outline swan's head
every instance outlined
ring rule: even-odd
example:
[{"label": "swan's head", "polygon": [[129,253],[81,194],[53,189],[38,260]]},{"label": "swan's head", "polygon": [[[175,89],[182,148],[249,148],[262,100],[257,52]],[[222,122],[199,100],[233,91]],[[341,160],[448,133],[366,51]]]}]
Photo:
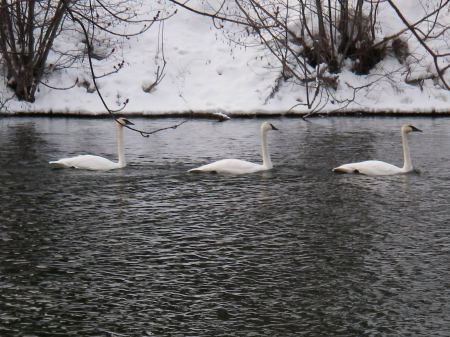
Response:
[{"label": "swan's head", "polygon": [[421,132],[423,131],[419,129],[411,124],[407,123],[402,126],[401,131],[405,133],[414,132]]},{"label": "swan's head", "polygon": [[262,123],[261,127],[261,131],[276,130],[278,130],[274,125],[268,122],[263,122],[265,123]]},{"label": "swan's head", "polygon": [[123,126],[128,125],[134,125],[134,123],[133,123],[127,119],[122,117],[116,119],[116,122]]}]

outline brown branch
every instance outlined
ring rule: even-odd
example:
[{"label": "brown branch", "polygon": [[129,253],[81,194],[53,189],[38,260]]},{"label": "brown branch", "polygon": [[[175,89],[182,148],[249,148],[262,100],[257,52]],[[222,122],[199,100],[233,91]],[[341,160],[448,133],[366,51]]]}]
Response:
[{"label": "brown branch", "polygon": [[[428,53],[432,56],[437,73],[440,79],[444,85],[447,90],[450,90],[450,86],[449,85],[446,81],[443,75],[445,71],[441,69],[438,63],[438,59],[440,56],[435,53],[423,40],[418,34],[415,29],[407,20],[403,15],[396,5],[394,4],[392,0],[387,0],[387,1],[397,14],[398,16],[416,38],[419,43],[423,46]],[[446,3],[449,2],[448,0]]]},{"label": "brown branch", "polygon": [[[89,66],[93,83],[96,91],[103,105],[110,115],[117,121],[117,117],[113,115],[115,111],[111,110],[104,99],[100,91],[96,81],[96,78],[92,62],[91,53],[91,45],[89,41],[88,33],[83,23],[79,19],[75,17],[71,9],[68,7],[68,12],[72,20],[80,25],[82,29],[86,39],[86,46],[87,44]],[[166,127],[151,131],[147,131],[141,130],[137,128],[132,127],[129,125],[122,125],[129,129],[139,133],[144,137],[148,137],[152,134],[165,130],[170,129],[174,129],[190,120],[190,118],[172,126]],[[123,107],[116,111],[123,110],[128,102],[128,98],[124,103]]]},{"label": "brown branch", "polygon": [[[254,27],[252,23],[237,20],[218,15],[218,11],[217,10],[215,14],[202,11],[198,10],[176,0],[167,0],[179,6],[192,12],[200,15],[209,17],[213,19],[216,19],[224,21],[238,24],[246,26]],[[258,28],[269,28],[267,27],[262,27],[262,26]]]},{"label": "brown branch", "polygon": [[1,113],[3,108],[5,108],[5,110],[9,110],[8,109],[6,106],[7,102],[13,100],[15,96],[14,93],[13,95],[5,99],[4,98],[0,99],[0,113]]},{"label": "brown branch", "polygon": [[97,79],[109,76],[110,75],[117,73],[123,68],[125,62],[123,59],[121,62],[116,65],[113,66],[114,70],[112,70],[108,72],[101,75],[97,75],[96,78]]},{"label": "brown branch", "polygon": [[42,81],[40,81],[40,85],[41,84],[51,89],[58,90],[68,90],[74,88],[78,83],[78,78],[77,78],[73,85],[72,85],[68,87],[60,88],[62,87],[55,87],[45,83]]},{"label": "brown branch", "polygon": [[[91,19],[84,15],[80,12],[72,9],[69,10],[74,13],[75,13],[81,17],[85,20],[89,22],[94,26],[114,36],[127,37],[131,37],[135,36],[140,35],[150,29],[154,23],[158,21],[167,19],[168,18],[159,19],[159,11],[157,14],[154,18],[154,19],[150,24],[146,25],[140,30],[136,32],[124,34],[115,32],[103,26]],[[174,13],[173,14],[169,16],[169,17],[173,15]]]},{"label": "brown branch", "polygon": [[[399,36],[405,32],[409,30],[409,28],[408,27],[392,35],[386,37],[381,41],[375,44],[374,47],[377,47],[382,44],[386,42]],[[410,25],[413,27],[415,27],[426,20],[430,17],[439,12],[443,7],[441,6],[435,10],[427,15],[418,20]],[[446,0],[446,1],[443,6],[447,5],[450,1],[450,0]]]}]

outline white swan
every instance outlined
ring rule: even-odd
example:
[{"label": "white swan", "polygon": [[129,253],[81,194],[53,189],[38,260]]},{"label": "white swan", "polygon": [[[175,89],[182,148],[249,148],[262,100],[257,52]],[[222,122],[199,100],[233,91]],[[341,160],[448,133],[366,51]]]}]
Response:
[{"label": "white swan", "polygon": [[188,172],[212,172],[221,173],[242,174],[251,173],[268,170],[272,169],[273,167],[268,149],[267,142],[267,132],[270,130],[279,130],[269,122],[264,122],[261,126],[261,144],[262,150],[263,164],[258,164],[250,162],[244,160],[232,159],[225,159],[221,160],[189,170]]},{"label": "white swan", "polygon": [[79,155],[74,157],[66,158],[61,159],[56,161],[50,161],[49,164],[59,168],[71,168],[93,170],[108,170],[122,168],[126,166],[126,162],[124,153],[123,138],[123,134],[122,130],[124,125],[132,125],[134,124],[125,118],[119,118],[115,120],[116,128],[117,147],[118,155],[118,162],[114,162],[102,157],[93,155]]},{"label": "white swan", "polygon": [[406,173],[413,171],[413,167],[408,144],[407,134],[410,132],[422,132],[421,130],[410,124],[404,124],[401,128],[401,134],[403,150],[404,164],[402,168],[392,165],[388,163],[376,160],[370,160],[361,162],[345,164],[335,168],[333,168],[333,172],[346,173],[358,173],[372,176],[389,175],[399,174]]}]

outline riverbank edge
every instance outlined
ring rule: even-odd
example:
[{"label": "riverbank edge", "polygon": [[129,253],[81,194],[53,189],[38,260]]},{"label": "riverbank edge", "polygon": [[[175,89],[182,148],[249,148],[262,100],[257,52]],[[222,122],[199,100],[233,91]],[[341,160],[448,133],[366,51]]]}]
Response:
[{"label": "riverbank edge", "polygon": [[122,116],[132,118],[181,118],[208,119],[227,120],[233,118],[277,118],[284,117],[299,118],[332,117],[450,117],[450,110],[411,111],[406,111],[372,110],[368,111],[360,110],[350,110],[311,112],[297,111],[234,111],[229,112],[217,111],[190,111],[145,112],[119,112],[112,114],[105,112],[89,112],[85,111],[73,112],[57,112],[53,111],[43,112],[30,111],[8,112],[0,112],[0,117],[49,117],[104,118],[114,116]]}]

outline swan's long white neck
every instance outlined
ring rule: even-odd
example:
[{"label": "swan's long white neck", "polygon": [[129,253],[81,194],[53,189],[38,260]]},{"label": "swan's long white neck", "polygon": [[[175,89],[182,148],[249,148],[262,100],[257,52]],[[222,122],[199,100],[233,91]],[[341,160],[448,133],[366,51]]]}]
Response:
[{"label": "swan's long white neck", "polygon": [[271,161],[270,155],[268,150],[267,137],[267,129],[261,129],[261,144],[262,148],[263,166],[264,166],[268,169],[274,168],[273,167],[273,165]]},{"label": "swan's long white neck", "polygon": [[403,150],[404,164],[402,170],[402,171],[407,172],[409,172],[413,170],[412,160],[411,159],[408,141],[407,133],[406,131],[402,129],[401,135],[402,141]]},{"label": "swan's long white neck", "polygon": [[122,132],[123,127],[120,123],[116,122],[116,135],[117,143],[118,159],[118,163],[119,167],[124,167],[126,166],[126,162],[125,158],[123,140],[123,130]]}]

